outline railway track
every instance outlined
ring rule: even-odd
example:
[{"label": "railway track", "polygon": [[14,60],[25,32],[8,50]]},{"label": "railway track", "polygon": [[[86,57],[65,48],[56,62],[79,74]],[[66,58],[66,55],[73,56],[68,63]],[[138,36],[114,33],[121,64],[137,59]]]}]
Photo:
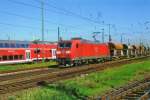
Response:
[{"label": "railway track", "polygon": [[29,74],[27,73],[14,75],[9,77],[9,78],[5,76],[5,80],[1,78],[3,81],[0,82],[0,95],[16,91],[18,90],[30,88],[38,86],[44,83],[52,83],[61,80],[73,77],[79,75],[88,73],[93,72],[94,72],[106,69],[106,68],[115,67],[126,64],[138,61],[143,61],[141,60],[149,59],[149,55],[148,57],[143,57],[137,58],[127,59],[116,61],[107,62],[100,64],[85,65],[81,67],[77,67],[61,69],[61,70],[52,70],[40,72],[36,73],[37,72],[33,73],[33,72]]},{"label": "railway track", "polygon": [[0,80],[1,82],[9,80],[13,80],[14,79],[28,77],[32,76],[32,77],[37,75],[41,75],[41,74],[54,72],[60,70],[60,68],[40,68],[42,69],[37,69],[24,71],[17,72],[19,71],[15,72],[12,72],[8,73],[0,74]]},{"label": "railway track", "polygon": [[149,76],[144,79],[140,81],[136,81],[129,84],[123,87],[121,87],[117,89],[115,89],[107,93],[103,96],[100,98],[98,99],[103,100],[146,100],[150,99],[150,76]]}]

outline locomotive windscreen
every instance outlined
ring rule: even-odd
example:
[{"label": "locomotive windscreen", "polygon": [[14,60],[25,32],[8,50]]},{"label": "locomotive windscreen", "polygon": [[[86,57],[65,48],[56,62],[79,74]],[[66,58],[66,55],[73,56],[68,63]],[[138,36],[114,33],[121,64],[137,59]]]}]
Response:
[{"label": "locomotive windscreen", "polygon": [[71,48],[71,42],[60,42],[59,45],[60,48]]}]

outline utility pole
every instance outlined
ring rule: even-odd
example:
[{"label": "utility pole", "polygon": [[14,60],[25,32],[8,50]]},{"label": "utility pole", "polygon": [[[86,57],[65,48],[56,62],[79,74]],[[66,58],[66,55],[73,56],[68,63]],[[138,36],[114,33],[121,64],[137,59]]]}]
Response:
[{"label": "utility pole", "polygon": [[104,27],[102,30],[102,43],[104,43]]},{"label": "utility pole", "polygon": [[42,26],[41,24],[42,29],[41,27],[42,37],[42,42],[44,42],[44,0],[41,0],[41,14],[42,20],[41,18],[42,22]]},{"label": "utility pole", "polygon": [[109,36],[109,42],[113,41],[112,40],[110,33]]},{"label": "utility pole", "polygon": [[[109,30],[109,37],[110,35],[110,24],[108,24]],[[109,41],[110,43],[110,38]]]},{"label": "utility pole", "polygon": [[8,32],[7,36],[9,42],[10,40],[10,34]]},{"label": "utility pole", "polygon": [[[42,43],[44,43],[44,0],[41,0],[41,22],[42,20],[41,24],[42,22],[41,26],[42,38]],[[44,51],[44,46],[42,49],[42,62],[44,62],[44,54],[45,56]]]},{"label": "utility pole", "polygon": [[130,41],[128,37],[128,45],[130,45]]},{"label": "utility pole", "polygon": [[121,33],[121,40],[120,40],[122,44],[123,42],[123,35]]},{"label": "utility pole", "polygon": [[58,26],[58,43],[60,40],[60,28]]}]

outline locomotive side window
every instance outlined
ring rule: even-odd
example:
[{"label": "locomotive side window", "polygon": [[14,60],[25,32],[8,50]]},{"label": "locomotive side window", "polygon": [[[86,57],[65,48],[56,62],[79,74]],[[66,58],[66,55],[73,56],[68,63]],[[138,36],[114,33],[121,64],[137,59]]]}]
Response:
[{"label": "locomotive side window", "polygon": [[78,46],[80,45],[76,44],[76,48],[80,47]]},{"label": "locomotive side window", "polygon": [[59,43],[59,47],[63,48],[64,47],[64,43]]}]

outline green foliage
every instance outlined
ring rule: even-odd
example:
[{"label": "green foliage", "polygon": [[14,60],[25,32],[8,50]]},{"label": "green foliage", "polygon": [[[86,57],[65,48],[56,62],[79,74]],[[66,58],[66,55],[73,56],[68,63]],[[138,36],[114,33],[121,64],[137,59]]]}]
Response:
[{"label": "green foliage", "polygon": [[63,97],[63,100],[71,100],[69,99],[76,100],[68,96],[63,92],[57,91],[57,90],[53,88],[47,88],[49,87],[45,88],[37,88],[26,90],[14,96],[11,96],[7,99],[12,100],[62,100]]},{"label": "green foliage", "polygon": [[28,64],[24,64],[10,65],[1,65],[0,68],[0,72],[9,71],[17,70],[24,69],[36,68],[41,67],[52,67],[57,64],[55,63],[57,62],[51,61],[47,62],[41,62]]},{"label": "green foliage", "polygon": [[80,96],[85,96],[83,97],[92,96],[100,95],[102,94],[108,90],[122,86],[131,81],[135,80],[139,80],[143,78],[143,75],[148,74],[150,70],[150,62],[148,61],[144,61],[146,62],[143,62],[132,64],[125,65],[121,67],[115,68],[110,68],[102,72],[93,73],[88,75],[89,76],[75,78],[70,80],[64,81],[62,83],[64,86],[64,90],[70,89],[68,90],[73,91],[77,94],[80,94]]}]

